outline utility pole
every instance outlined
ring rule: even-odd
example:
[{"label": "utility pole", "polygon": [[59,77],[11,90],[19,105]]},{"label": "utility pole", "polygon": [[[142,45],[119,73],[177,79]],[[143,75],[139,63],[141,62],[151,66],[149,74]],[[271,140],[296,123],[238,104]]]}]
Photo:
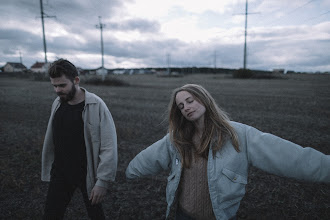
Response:
[{"label": "utility pole", "polygon": [[248,7],[248,0],[246,0],[246,4],[245,17],[245,36],[244,51],[244,61],[243,68],[245,71],[246,67],[246,46],[247,30],[247,23]]},{"label": "utility pole", "polygon": [[248,0],[246,0],[245,15],[245,33],[244,48],[244,59],[243,68],[246,69],[247,59],[247,22],[248,14],[259,14],[257,13],[248,13]]},{"label": "utility pole", "polygon": [[96,25],[96,28],[100,28],[101,38],[101,47],[102,63],[102,71],[104,68],[104,57],[103,59],[104,55],[103,40],[103,29],[105,26],[105,24],[102,24],[101,21],[101,16],[99,16],[99,25]]},{"label": "utility pole", "polygon": [[41,0],[40,1],[41,17],[42,22],[43,38],[44,53],[45,55],[45,63],[47,63],[47,49],[46,44],[45,33],[44,22],[44,18],[43,5],[43,1]]},{"label": "utility pole", "polygon": [[167,66],[167,71],[168,75],[171,75],[170,68],[170,55],[168,52],[167,57],[167,64],[168,68]]},{"label": "utility pole", "polygon": [[45,57],[45,63],[47,63],[47,52],[46,41],[45,34],[44,21],[45,16],[47,19],[47,17],[56,17],[54,16],[47,16],[46,14],[46,17],[44,12],[43,9],[43,2],[44,1],[40,0],[40,4],[41,16],[42,23],[43,37],[43,42]]},{"label": "utility pole", "polygon": [[216,66],[217,58],[216,49],[214,52],[214,68],[216,71]]},{"label": "utility pole", "polygon": [[20,58],[20,62],[22,65],[22,60],[21,51],[19,49]]}]

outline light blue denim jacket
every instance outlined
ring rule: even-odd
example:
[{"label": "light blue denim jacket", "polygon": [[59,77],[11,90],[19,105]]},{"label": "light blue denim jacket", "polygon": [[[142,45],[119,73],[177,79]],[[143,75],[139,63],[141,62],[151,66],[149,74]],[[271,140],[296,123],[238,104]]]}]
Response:
[{"label": "light blue denim jacket", "polygon": [[[325,182],[330,183],[330,155],[326,155],[312,148],[307,147],[305,148],[271,134],[264,133],[250,126],[235,122],[230,122],[238,134],[240,151],[239,154],[234,148],[230,140],[226,142],[222,149],[218,151],[213,158],[211,145],[210,149],[207,167],[208,185],[214,213],[217,219],[229,219],[235,216],[245,192],[248,176],[248,168],[251,165],[272,174],[309,181]],[[168,133],[166,136],[139,153],[129,164],[126,171],[126,178],[133,178],[150,175],[155,175],[164,170],[170,170],[166,191],[166,198],[168,206],[166,216],[168,217],[171,207],[174,201],[179,184],[182,171],[181,156],[171,142]]]}]

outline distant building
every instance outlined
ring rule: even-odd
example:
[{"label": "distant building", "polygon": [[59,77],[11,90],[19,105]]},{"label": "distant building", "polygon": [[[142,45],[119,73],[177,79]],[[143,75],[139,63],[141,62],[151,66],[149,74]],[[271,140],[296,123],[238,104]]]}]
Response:
[{"label": "distant building", "polygon": [[289,70],[285,73],[288,74],[292,74],[296,72],[292,70],[291,70]]},{"label": "distant building", "polygon": [[284,74],[285,73],[285,69],[273,69],[273,73],[278,74]]},{"label": "distant building", "polygon": [[21,63],[9,62],[8,62],[4,65],[3,70],[5,72],[19,72],[23,71],[28,69]]},{"label": "distant building", "polygon": [[109,70],[105,68],[100,67],[96,69],[81,69],[80,67],[79,71],[80,75],[95,75],[104,76],[109,74]]},{"label": "distant building", "polygon": [[85,69],[79,73],[81,73],[81,75],[96,75],[96,69]]},{"label": "distant building", "polygon": [[126,70],[124,69],[114,69],[113,72],[113,74],[118,75],[125,74],[126,72]]},{"label": "distant building", "polygon": [[48,70],[50,63],[38,62],[36,62],[36,63],[32,65],[30,69],[31,69],[31,71],[35,72],[46,73]]},{"label": "distant building", "polygon": [[96,69],[96,75],[107,75],[108,74],[108,70],[104,68],[100,67],[101,68]]},{"label": "distant building", "polygon": [[86,74],[85,70],[80,67],[75,68],[77,69],[78,73],[78,75],[85,75]]},{"label": "distant building", "polygon": [[130,75],[137,74],[152,74],[156,73],[156,71],[152,69],[140,68],[142,69],[128,69],[125,73]]}]

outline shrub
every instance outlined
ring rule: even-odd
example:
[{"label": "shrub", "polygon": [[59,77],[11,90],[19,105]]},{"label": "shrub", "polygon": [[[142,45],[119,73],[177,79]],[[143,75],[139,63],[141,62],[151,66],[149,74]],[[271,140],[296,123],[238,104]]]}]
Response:
[{"label": "shrub", "polygon": [[98,85],[115,86],[127,86],[130,85],[126,82],[122,80],[112,77],[106,76],[104,79],[100,76],[90,76],[92,77],[87,77],[81,78],[81,81],[86,84]]},{"label": "shrub", "polygon": [[50,79],[49,80],[49,75],[45,73],[41,72],[34,72],[32,73],[31,71],[31,75],[33,75],[33,79],[36,81],[49,81]]},{"label": "shrub", "polygon": [[251,70],[247,69],[241,69],[243,68],[239,69],[235,71],[234,70],[233,77],[236,78],[252,78],[253,74]]}]

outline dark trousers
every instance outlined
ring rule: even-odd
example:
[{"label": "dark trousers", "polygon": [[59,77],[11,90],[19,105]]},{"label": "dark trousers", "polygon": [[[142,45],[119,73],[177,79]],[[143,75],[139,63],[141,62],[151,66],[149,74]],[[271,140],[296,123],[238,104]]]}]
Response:
[{"label": "dark trousers", "polygon": [[75,190],[79,188],[82,194],[83,198],[89,217],[94,220],[105,219],[104,213],[101,204],[91,205],[91,201],[89,199],[86,187],[86,182],[84,178],[79,184],[71,184],[67,182],[63,176],[52,172],[52,175],[48,191],[45,208],[45,212],[43,218],[44,220],[57,219],[64,219],[64,214],[69,203],[72,197]]}]

